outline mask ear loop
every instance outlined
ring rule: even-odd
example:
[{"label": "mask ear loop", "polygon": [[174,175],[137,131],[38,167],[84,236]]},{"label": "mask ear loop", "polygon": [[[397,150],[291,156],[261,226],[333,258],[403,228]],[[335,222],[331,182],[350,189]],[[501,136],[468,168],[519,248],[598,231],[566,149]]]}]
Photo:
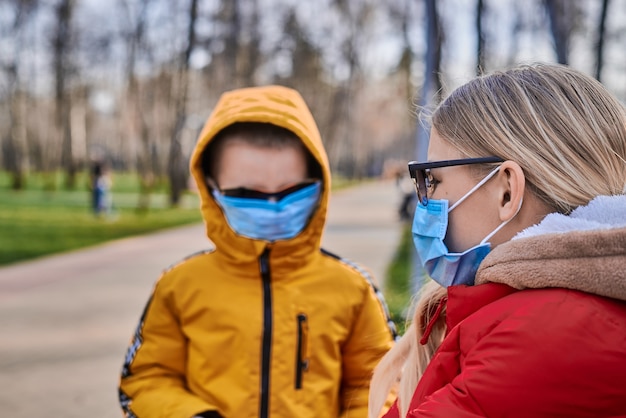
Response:
[{"label": "mask ear loop", "polygon": [[493,170],[484,178],[462,197],[453,205],[448,209],[448,213],[458,206],[479,188],[483,185],[499,171],[500,167],[500,165]]},{"label": "mask ear loop", "polygon": [[521,209],[523,202],[523,196],[520,202],[520,203],[516,212],[512,217],[507,220],[503,222],[493,231],[489,234],[481,241],[479,245],[483,245],[501,229],[506,225],[513,219],[515,218]]}]

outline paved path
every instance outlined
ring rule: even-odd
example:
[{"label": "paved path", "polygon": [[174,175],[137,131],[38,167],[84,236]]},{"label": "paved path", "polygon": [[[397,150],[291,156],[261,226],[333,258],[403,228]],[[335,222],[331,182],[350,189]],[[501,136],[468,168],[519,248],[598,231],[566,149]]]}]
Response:
[{"label": "paved path", "polygon": [[[0,416],[15,418],[53,417],[64,418],[119,418],[121,414],[117,402],[117,379],[126,346],[153,285],[163,268],[189,254],[210,246],[201,224],[143,236],[120,240],[99,246],[0,269]],[[367,265],[379,280],[383,278],[386,267],[399,241],[400,225],[395,214],[399,197],[391,181],[369,183],[335,193],[330,202],[327,228],[323,238],[324,247],[340,255]]]}]

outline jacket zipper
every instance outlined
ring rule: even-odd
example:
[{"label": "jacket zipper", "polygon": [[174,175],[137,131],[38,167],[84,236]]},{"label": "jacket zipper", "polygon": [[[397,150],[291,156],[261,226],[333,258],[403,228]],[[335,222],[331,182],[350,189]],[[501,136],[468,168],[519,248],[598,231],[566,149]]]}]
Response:
[{"label": "jacket zipper", "polygon": [[307,349],[308,331],[307,316],[303,313],[299,313],[297,316],[298,333],[297,340],[296,367],[295,389],[301,389],[302,387],[303,373],[308,370],[309,361],[307,357]]},{"label": "jacket zipper", "polygon": [[270,251],[267,247],[261,255],[259,260],[263,289],[263,327],[261,365],[260,400],[260,405],[259,418],[265,418],[269,417],[270,372],[271,346],[273,321],[272,314],[271,273],[270,275],[269,256]]}]

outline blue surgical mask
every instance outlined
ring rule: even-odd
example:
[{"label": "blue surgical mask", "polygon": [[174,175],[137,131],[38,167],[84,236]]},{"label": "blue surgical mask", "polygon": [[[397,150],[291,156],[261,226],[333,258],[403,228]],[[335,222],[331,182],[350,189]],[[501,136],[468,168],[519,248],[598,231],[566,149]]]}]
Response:
[{"label": "blue surgical mask", "polygon": [[444,287],[461,284],[472,285],[479,266],[482,261],[491,250],[491,246],[488,240],[512,219],[503,222],[477,245],[461,253],[451,253],[444,242],[448,226],[448,214],[497,173],[500,167],[497,167],[452,206],[448,208],[448,200],[441,200],[429,199],[426,207],[420,203],[416,207],[412,229],[414,244],[421,264],[431,278]]},{"label": "blue surgical mask", "polygon": [[307,224],[317,205],[321,192],[321,183],[318,181],[304,188],[294,192],[277,201],[262,199],[225,196],[214,188],[212,193],[216,201],[222,209],[229,225],[237,234],[250,238],[271,241],[291,239],[300,233]]}]

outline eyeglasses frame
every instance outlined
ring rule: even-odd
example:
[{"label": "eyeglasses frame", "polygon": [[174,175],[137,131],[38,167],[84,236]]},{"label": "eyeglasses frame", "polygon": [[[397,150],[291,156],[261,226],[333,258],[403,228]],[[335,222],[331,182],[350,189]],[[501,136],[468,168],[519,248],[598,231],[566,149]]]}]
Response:
[{"label": "eyeglasses frame", "polygon": [[[434,161],[424,162],[410,161],[408,164],[408,168],[410,176],[413,180],[416,188],[416,192],[421,202],[425,207],[428,203],[427,188],[426,181],[427,175],[426,171],[435,168],[440,168],[453,166],[494,163],[501,163],[505,161],[504,159],[494,156],[484,157]],[[421,172],[421,186],[424,190],[423,197],[420,191],[420,186],[418,178],[418,172]]]},{"label": "eyeglasses frame", "polygon": [[270,200],[279,201],[291,194],[302,189],[322,181],[319,179],[311,178],[307,178],[300,182],[294,185],[279,191],[271,193],[262,192],[252,189],[241,187],[226,189],[222,189],[218,186],[216,181],[209,177],[205,178],[208,187],[217,191],[224,196],[229,197],[239,197],[262,200]]}]

